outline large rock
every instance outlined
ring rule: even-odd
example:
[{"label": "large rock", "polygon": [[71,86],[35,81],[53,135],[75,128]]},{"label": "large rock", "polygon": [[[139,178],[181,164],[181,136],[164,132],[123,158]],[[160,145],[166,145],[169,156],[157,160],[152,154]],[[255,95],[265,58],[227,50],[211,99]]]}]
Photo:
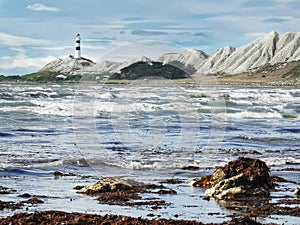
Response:
[{"label": "large rock", "polygon": [[232,161],[223,167],[217,168],[211,175],[200,178],[194,179],[191,183],[192,187],[193,186],[208,188],[205,193],[206,197],[213,197],[219,199],[230,199],[239,197],[250,196],[268,196],[270,190],[273,186],[270,177],[269,173],[269,169],[266,164],[266,163],[258,159],[240,157],[236,161]]},{"label": "large rock", "polygon": [[87,186],[84,187],[79,190],[78,193],[87,194],[93,194],[107,192],[112,191],[129,190],[133,188],[134,187],[133,184],[129,183],[129,181],[114,177],[116,178],[105,178],[98,181],[97,183]]}]

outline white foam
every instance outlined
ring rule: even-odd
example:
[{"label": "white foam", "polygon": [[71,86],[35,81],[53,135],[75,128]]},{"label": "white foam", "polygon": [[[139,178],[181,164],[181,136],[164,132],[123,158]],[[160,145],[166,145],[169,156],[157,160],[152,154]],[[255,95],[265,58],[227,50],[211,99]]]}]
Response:
[{"label": "white foam", "polygon": [[282,118],[282,115],[280,113],[274,112],[254,112],[244,111],[242,112],[233,113],[229,113],[223,114],[224,113],[217,114],[218,117],[223,118],[228,118],[226,119],[235,118],[240,118],[238,119],[245,118]]},{"label": "white foam", "polygon": [[300,159],[298,159],[294,157],[288,156],[290,157],[264,157],[260,159],[264,161],[265,161],[268,166],[277,166],[286,165],[287,162],[292,163],[298,164],[300,163]]}]

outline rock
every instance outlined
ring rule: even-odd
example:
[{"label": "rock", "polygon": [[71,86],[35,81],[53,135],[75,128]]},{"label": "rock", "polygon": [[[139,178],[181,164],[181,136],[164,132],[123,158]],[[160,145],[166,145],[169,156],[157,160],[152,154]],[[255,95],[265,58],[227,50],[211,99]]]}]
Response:
[{"label": "rock", "polygon": [[11,194],[17,191],[15,190],[7,187],[1,186],[0,187],[0,195],[5,194]]},{"label": "rock", "polygon": [[210,175],[199,178],[197,178],[191,181],[190,184],[192,186],[199,187],[210,188],[214,186],[216,184],[225,178],[225,174],[222,168],[218,168]]},{"label": "rock", "polygon": [[26,198],[30,198],[32,196],[28,193],[24,193],[17,196],[19,197]]},{"label": "rock", "polygon": [[[176,220],[172,219],[163,219],[153,218],[149,219],[140,217],[136,218],[131,217],[124,215],[112,215],[108,214],[104,215],[100,215],[81,213],[71,213],[52,210],[47,211],[42,211],[30,213],[24,213],[16,214],[4,218],[0,218],[0,224],[45,224],[49,225],[66,224],[103,224],[101,225],[107,224],[111,225],[114,224],[118,225],[123,224],[148,225],[169,225],[173,224],[192,225],[205,225],[202,222],[193,220],[178,220],[177,216],[180,216],[175,213]],[[238,217],[222,223],[204,223],[207,225],[211,224],[218,225],[218,224],[223,225],[227,224],[234,225],[263,225],[248,218],[244,218]],[[160,217],[160,215],[156,215],[153,213],[149,213],[146,217]]]},{"label": "rock", "polygon": [[21,201],[21,203],[30,204],[35,205],[36,204],[40,204],[44,203],[44,201],[35,197],[31,198],[25,201]]},{"label": "rock", "polygon": [[55,177],[58,177],[63,176],[63,173],[59,171],[55,171],[54,174]]},{"label": "rock", "polygon": [[211,175],[196,179],[191,182],[191,185],[194,186],[208,188],[205,193],[205,197],[213,197],[217,199],[231,199],[239,197],[248,196],[269,196],[269,190],[273,187],[269,173],[269,170],[267,166],[263,161],[256,159],[240,157],[235,161],[230,162],[223,167],[216,169]]},{"label": "rock", "polygon": [[107,192],[111,191],[124,190],[129,190],[133,188],[133,184],[129,183],[129,181],[123,179],[117,178],[106,178],[99,180],[97,183],[87,186],[84,187],[79,190],[78,193],[87,194],[93,194]]},{"label": "rock", "polygon": [[294,192],[294,193],[296,196],[300,196],[300,188],[297,188]]}]

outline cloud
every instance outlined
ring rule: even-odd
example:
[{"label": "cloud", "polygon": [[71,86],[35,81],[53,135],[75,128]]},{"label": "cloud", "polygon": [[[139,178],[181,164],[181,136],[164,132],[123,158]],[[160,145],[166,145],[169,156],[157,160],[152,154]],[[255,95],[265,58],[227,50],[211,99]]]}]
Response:
[{"label": "cloud", "polygon": [[38,3],[36,3],[32,5],[29,5],[25,8],[35,11],[43,11],[54,12],[59,11],[61,10],[55,7],[52,7],[46,6],[42,4]]},{"label": "cloud", "polygon": [[131,21],[135,22],[138,21],[143,21],[147,19],[143,17],[125,17],[127,18],[123,18],[122,21]]},{"label": "cloud", "polygon": [[266,8],[274,6],[274,0],[263,0],[265,1],[259,0],[247,0],[241,3],[242,8],[243,7],[250,8]]},{"label": "cloud", "polygon": [[226,16],[231,14],[227,12],[214,12],[212,13],[206,13],[196,14],[192,15],[193,18],[202,19],[208,19],[213,18]]},{"label": "cloud", "polygon": [[132,36],[133,35],[144,36],[149,36],[164,35],[168,35],[168,33],[167,32],[159,31],[154,31],[138,30],[135,30],[131,31]]},{"label": "cloud", "polygon": [[0,58],[1,60],[0,69],[5,70],[9,70],[19,68],[30,68],[34,67],[38,69],[40,69],[40,68],[56,58],[52,56],[35,58],[31,58],[22,53],[19,53],[15,56],[11,56],[13,57],[8,56],[4,56]]},{"label": "cloud", "polygon": [[246,33],[245,36],[251,37],[255,37],[254,38],[263,36],[267,33],[259,32],[252,32],[250,33]]},{"label": "cloud", "polygon": [[208,38],[208,35],[202,32],[198,33],[195,33],[194,36],[206,38]]},{"label": "cloud", "polygon": [[51,45],[52,43],[51,41],[40,39],[35,39],[26,37],[10,35],[11,34],[1,33],[0,31],[0,42],[2,45],[18,47],[19,46],[26,46],[31,45],[35,46],[46,45]]},{"label": "cloud", "polygon": [[291,19],[285,18],[274,17],[276,18],[270,18],[263,20],[263,22],[268,23],[282,23],[288,21],[292,20]]}]

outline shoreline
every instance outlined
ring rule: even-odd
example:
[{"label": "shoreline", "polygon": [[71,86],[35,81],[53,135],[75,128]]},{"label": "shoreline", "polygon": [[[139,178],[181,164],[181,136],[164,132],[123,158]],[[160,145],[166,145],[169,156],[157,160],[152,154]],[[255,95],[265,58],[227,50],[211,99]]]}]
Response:
[{"label": "shoreline", "polygon": [[[287,190],[296,184],[295,177],[297,177],[297,170],[291,181],[282,178],[282,172],[276,170],[271,173],[276,176],[272,178],[277,183],[276,188],[268,199],[247,198],[239,202],[227,202],[227,204],[223,205],[212,200],[208,201],[201,196],[202,188],[192,188],[186,184],[189,179],[183,180],[177,177],[167,180],[163,178],[150,181],[149,185],[164,185],[163,190],[182,190],[182,193],[173,194],[169,192],[162,192],[158,194],[157,190],[162,190],[160,186],[149,194],[142,192],[142,199],[133,200],[122,202],[115,198],[115,192],[110,192],[104,198],[108,198],[109,202],[98,202],[94,195],[88,196],[76,193],[76,187],[70,186],[72,193],[69,198],[62,201],[53,196],[53,192],[49,192],[46,196],[41,195],[37,192],[25,192],[15,187],[1,188],[12,194],[19,196],[19,201],[7,204],[13,207],[21,203],[24,205],[16,210],[12,208],[12,210],[4,207],[6,212],[11,211],[10,215],[0,216],[0,225],[9,224],[15,224],[15,220],[23,224],[27,224],[28,219],[33,224],[52,224],[47,220],[50,216],[54,221],[59,221],[66,224],[86,224],[86,221],[98,221],[90,224],[124,224],[124,218],[130,224],[179,224],[233,225],[240,224],[259,225],[263,224],[274,225],[282,224],[283,218],[291,225],[297,224],[300,214],[299,199],[290,197]],[[195,219],[184,218],[179,207],[176,211],[172,211],[173,206],[171,202],[175,199],[182,200],[191,194],[199,198],[197,207],[190,203],[185,207],[193,207],[196,213],[200,213]],[[98,180],[99,178],[69,173],[55,171],[52,177],[68,189],[68,180],[81,180],[72,184],[78,185],[92,183]],[[47,202],[54,197],[51,201],[58,201],[62,204],[60,208],[51,207]],[[67,204],[82,204],[86,210],[79,210],[65,205]],[[154,209],[161,207],[170,212],[167,217],[162,211]],[[150,209],[144,214],[140,214],[139,207]],[[0,208],[6,203],[2,197],[0,203]],[[133,203],[137,204],[143,200],[143,205],[125,205]],[[258,213],[255,209],[257,205],[257,203],[261,209]],[[128,213],[121,208],[125,207],[132,212]],[[185,173],[189,172],[193,174],[194,171],[192,167]],[[218,218],[217,220],[204,218],[209,216],[212,218]],[[215,209],[210,207],[215,204]],[[224,214],[224,209],[229,211]],[[65,210],[64,205],[69,209]],[[198,177],[194,173],[193,177]],[[112,221],[115,223],[107,223]]]},{"label": "shoreline", "polygon": [[[269,81],[267,82],[258,80],[246,81],[230,81],[216,78],[211,81],[205,82],[199,80],[199,82],[192,78],[186,78],[184,79],[180,79],[168,80],[164,79],[159,82],[155,79],[155,83],[163,83],[167,81],[167,83],[181,84],[188,85],[199,84],[209,86],[239,86],[262,87],[285,87],[283,86],[292,87],[300,87],[300,81],[294,81],[290,80],[282,81]],[[76,86],[80,84],[89,85],[87,84],[96,85],[126,85],[142,80],[107,80],[104,82],[99,81],[65,82],[19,82],[21,81],[15,82],[6,82],[0,81],[0,85],[4,84],[5,85],[32,85],[36,86],[43,85],[69,85]],[[147,82],[151,84],[148,79]]]}]

